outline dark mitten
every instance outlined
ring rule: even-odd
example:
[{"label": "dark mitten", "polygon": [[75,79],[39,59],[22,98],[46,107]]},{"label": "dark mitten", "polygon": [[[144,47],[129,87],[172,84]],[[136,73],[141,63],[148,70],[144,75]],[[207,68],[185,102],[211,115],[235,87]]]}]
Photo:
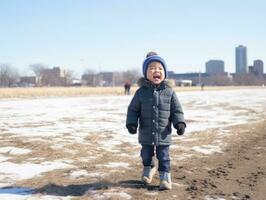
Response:
[{"label": "dark mitten", "polygon": [[185,131],[186,126],[185,123],[181,122],[179,123],[178,123],[174,126],[177,130],[177,134],[179,135],[183,135]]},{"label": "dark mitten", "polygon": [[132,134],[136,134],[137,132],[137,126],[134,124],[130,124],[126,125],[127,128],[129,133]]}]

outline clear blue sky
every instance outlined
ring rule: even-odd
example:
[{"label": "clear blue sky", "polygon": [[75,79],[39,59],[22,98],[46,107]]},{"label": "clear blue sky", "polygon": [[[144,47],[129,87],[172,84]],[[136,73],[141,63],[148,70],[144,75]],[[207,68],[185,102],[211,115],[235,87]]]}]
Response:
[{"label": "clear blue sky", "polygon": [[28,65],[34,63],[43,63],[50,67],[59,66],[81,72],[87,69],[98,71],[119,71],[129,69],[141,69],[141,65],[147,51],[152,50],[157,51],[167,62],[169,69],[179,73],[205,71],[205,62],[211,59],[221,59],[225,61],[225,71],[235,72],[235,47],[241,44],[247,46],[248,56],[248,64],[251,65],[254,59],[262,59],[266,64],[266,1],[261,0],[145,0],[58,0],[0,0],[0,63],[8,63],[24,72],[28,70]]}]

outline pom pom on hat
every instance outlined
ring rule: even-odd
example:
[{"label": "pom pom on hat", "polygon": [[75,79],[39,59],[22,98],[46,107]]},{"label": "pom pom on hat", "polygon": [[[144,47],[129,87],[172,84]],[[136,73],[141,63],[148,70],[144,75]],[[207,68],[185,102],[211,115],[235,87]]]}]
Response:
[{"label": "pom pom on hat", "polygon": [[144,77],[147,78],[147,70],[150,63],[156,61],[156,62],[160,62],[164,68],[165,74],[165,79],[167,76],[167,67],[166,63],[163,58],[162,58],[155,52],[152,51],[147,53],[146,58],[143,62],[142,69]]}]

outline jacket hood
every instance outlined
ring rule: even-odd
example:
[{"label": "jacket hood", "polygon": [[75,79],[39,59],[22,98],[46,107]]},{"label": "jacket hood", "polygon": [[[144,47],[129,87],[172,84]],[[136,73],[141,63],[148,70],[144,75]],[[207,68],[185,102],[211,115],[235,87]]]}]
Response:
[{"label": "jacket hood", "polygon": [[[148,80],[143,77],[141,77],[138,81],[137,83],[139,87],[145,86],[156,87],[151,83],[152,82]],[[174,83],[168,79],[164,79],[159,86],[163,85],[170,88],[174,87]]]}]

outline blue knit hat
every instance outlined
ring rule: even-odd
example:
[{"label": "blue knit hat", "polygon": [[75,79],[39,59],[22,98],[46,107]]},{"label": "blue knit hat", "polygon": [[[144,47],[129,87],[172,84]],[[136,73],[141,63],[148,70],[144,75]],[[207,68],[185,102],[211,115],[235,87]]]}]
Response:
[{"label": "blue knit hat", "polygon": [[164,68],[165,74],[165,78],[166,78],[168,73],[167,71],[167,67],[166,63],[163,58],[160,57],[160,56],[153,52],[149,52],[151,53],[148,53],[146,58],[143,62],[142,69],[144,77],[147,78],[147,70],[150,63],[156,61],[161,63]]}]

